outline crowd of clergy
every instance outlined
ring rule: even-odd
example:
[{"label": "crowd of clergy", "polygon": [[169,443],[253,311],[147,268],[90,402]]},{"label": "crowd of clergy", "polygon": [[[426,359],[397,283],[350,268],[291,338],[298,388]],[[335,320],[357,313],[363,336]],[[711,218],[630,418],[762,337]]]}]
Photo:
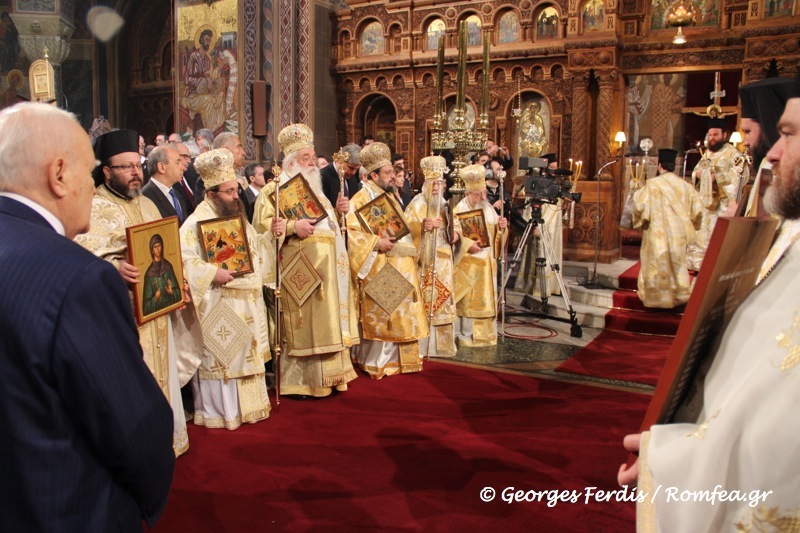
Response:
[{"label": "crowd of clergy", "polygon": [[[133,293],[141,282],[150,311],[172,306],[171,311],[138,322],[139,336],[145,360],[174,411],[174,450],[177,457],[189,448],[185,419],[190,412],[196,425],[232,429],[268,418],[271,406],[267,388],[274,385],[279,396],[300,399],[321,398],[346,391],[358,368],[371,378],[421,371],[427,357],[455,357],[457,346],[489,346],[497,343],[497,260],[509,225],[487,201],[484,165],[468,165],[460,171],[467,191],[451,212],[444,196],[447,167],[443,156],[430,156],[419,161],[425,177],[419,193],[403,198],[402,162],[381,142],[345,146],[332,164],[320,170],[312,130],[301,123],[283,128],[277,136],[283,156],[281,166],[244,165],[244,150],[235,134],[219,134],[206,151],[193,158],[184,142],[164,143],[143,159],[136,131],[112,130],[94,140],[95,156],[100,163],[94,174],[97,191],[93,201],[90,230],[75,239],[79,244],[115,266]],[[179,284],[166,257],[169,240],[151,238],[149,247],[152,264],[144,271],[131,261],[128,234],[132,228],[169,217],[178,217],[183,287]],[[226,218],[238,221],[239,231],[204,232],[202,228]],[[481,235],[462,231],[461,215],[484,221]],[[202,185],[182,182],[193,173]],[[235,260],[246,247],[246,261]],[[132,306],[145,305],[132,296]]]}]

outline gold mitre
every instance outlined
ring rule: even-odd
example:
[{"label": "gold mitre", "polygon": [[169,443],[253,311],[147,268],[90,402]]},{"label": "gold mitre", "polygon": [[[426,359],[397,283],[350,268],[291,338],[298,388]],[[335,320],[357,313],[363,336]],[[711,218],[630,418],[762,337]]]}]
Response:
[{"label": "gold mitre", "polygon": [[299,124],[292,124],[283,128],[278,135],[278,141],[285,158],[302,149],[309,148],[314,149],[314,139],[313,132],[307,125]]},{"label": "gold mitre", "polygon": [[477,191],[485,189],[485,166],[478,164],[463,167],[459,175],[463,179],[466,191]]},{"label": "gold mitre", "polygon": [[436,180],[441,179],[443,174],[448,170],[444,157],[440,156],[430,156],[422,159],[421,158],[420,165],[423,171],[424,178],[426,181],[431,180]]},{"label": "gold mitre", "polygon": [[236,180],[233,164],[233,154],[226,148],[219,148],[204,153],[198,156],[195,160],[194,165],[202,180],[206,190],[216,187],[226,182],[232,181]]},{"label": "gold mitre", "polygon": [[368,145],[361,150],[359,154],[360,161],[366,172],[369,173],[377,170],[384,166],[392,164],[391,159],[391,152],[389,148],[385,143],[375,142]]}]

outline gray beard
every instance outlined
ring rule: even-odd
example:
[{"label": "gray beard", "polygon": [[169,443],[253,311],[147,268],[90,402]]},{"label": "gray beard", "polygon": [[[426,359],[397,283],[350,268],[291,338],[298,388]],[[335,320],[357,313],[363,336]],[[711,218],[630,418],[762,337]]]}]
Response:
[{"label": "gray beard", "polygon": [[[768,212],[793,220],[800,219],[800,189],[797,185],[800,181],[800,166],[793,173],[791,179],[787,180],[787,176],[780,176],[773,179],[773,183],[767,189],[764,194],[764,205]],[[779,178],[781,182],[780,187],[775,184]]]}]

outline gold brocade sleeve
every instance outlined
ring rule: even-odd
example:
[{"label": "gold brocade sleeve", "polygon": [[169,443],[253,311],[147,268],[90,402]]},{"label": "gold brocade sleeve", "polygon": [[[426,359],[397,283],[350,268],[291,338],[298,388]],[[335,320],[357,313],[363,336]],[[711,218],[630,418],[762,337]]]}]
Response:
[{"label": "gold brocade sleeve", "polygon": [[357,209],[369,202],[369,194],[366,189],[362,189],[355,194],[350,202],[351,208],[346,218],[348,235],[348,253],[351,275],[355,284],[357,281],[358,275],[366,263],[372,251],[374,250],[380,239],[378,236],[365,232],[358,219],[355,212]]}]

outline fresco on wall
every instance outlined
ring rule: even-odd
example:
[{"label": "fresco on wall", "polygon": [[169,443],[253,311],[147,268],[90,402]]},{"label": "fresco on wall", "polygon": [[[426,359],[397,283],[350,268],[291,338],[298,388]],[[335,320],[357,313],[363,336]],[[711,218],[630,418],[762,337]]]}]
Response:
[{"label": "fresco on wall", "polygon": [[372,22],[364,28],[361,37],[361,54],[365,56],[384,54],[385,52],[385,39],[382,25],[378,22]]},{"label": "fresco on wall", "polygon": [[793,0],[765,0],[763,7],[763,18],[773,18],[790,16],[793,11]]},{"label": "fresco on wall", "polygon": [[470,46],[480,45],[482,43],[481,30],[482,25],[480,17],[476,15],[472,15],[466,18],[467,28],[467,45]]},{"label": "fresco on wall", "polygon": [[238,70],[238,0],[222,0],[214,3],[213,8],[206,3],[186,2],[181,1],[177,3],[178,76],[176,92],[178,103],[178,117],[176,129],[185,139],[192,137],[197,129],[210,128],[216,135],[222,132],[231,132],[238,135],[241,103]]},{"label": "fresco on wall", "polygon": [[426,50],[438,50],[438,45],[439,37],[445,34],[445,23],[440,19],[436,19],[429,25],[426,33],[427,39]]},{"label": "fresco on wall", "polygon": [[519,38],[520,30],[519,15],[514,11],[509,11],[502,15],[499,22],[498,44],[518,42]]},{"label": "fresco on wall", "polygon": [[605,8],[603,0],[588,0],[584,5],[582,13],[582,20],[584,33],[592,31],[601,31],[604,29],[605,17]]},{"label": "fresco on wall", "polygon": [[[719,24],[720,0],[695,0],[691,2],[696,16],[696,26],[714,26]],[[654,0],[651,4],[651,29],[655,30],[668,28],[666,25],[666,17],[670,7],[675,4],[675,0]]]},{"label": "fresco on wall", "polygon": [[540,12],[536,19],[536,40],[558,38],[558,11],[552,7],[547,7]]},{"label": "fresco on wall", "polygon": [[626,77],[625,101],[626,105],[626,133],[629,150],[638,147],[640,139],[647,137],[653,140],[653,150],[668,148],[682,150],[683,124],[682,108],[685,102],[687,91],[687,74],[664,73]]}]

